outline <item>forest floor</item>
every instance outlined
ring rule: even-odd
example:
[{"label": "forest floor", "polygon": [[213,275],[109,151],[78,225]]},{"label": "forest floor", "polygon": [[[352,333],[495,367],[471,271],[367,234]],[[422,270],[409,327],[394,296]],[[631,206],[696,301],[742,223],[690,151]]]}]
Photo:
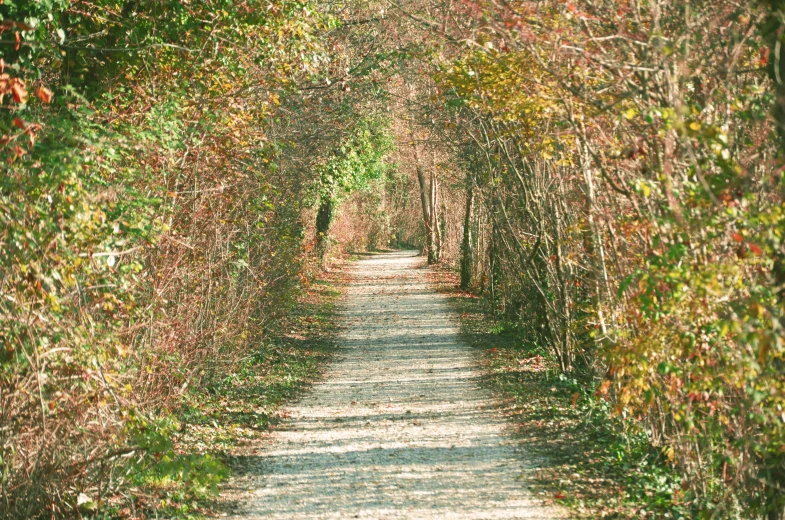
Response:
[{"label": "forest floor", "polygon": [[224,489],[225,511],[235,518],[299,519],[310,518],[562,518],[567,516],[551,496],[535,495],[528,487],[529,479],[549,466],[548,457],[522,452],[508,421],[503,417],[490,390],[482,386],[477,351],[460,339],[460,324],[445,295],[436,292],[421,257],[410,251],[368,256],[347,266],[348,290],[337,316],[344,329],[321,380],[286,409],[285,419],[272,426],[272,436],[234,455],[235,476]]}]

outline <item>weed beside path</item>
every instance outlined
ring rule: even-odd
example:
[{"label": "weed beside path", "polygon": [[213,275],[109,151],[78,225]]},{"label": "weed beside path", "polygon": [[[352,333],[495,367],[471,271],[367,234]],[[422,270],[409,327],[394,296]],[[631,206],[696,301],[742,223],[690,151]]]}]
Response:
[{"label": "weed beside path", "polygon": [[195,495],[184,482],[174,483],[158,497],[161,507],[156,507],[159,513],[180,518],[220,515],[231,503],[231,496],[219,502],[208,498],[218,492],[220,482],[245,472],[241,461],[254,454],[271,429],[285,415],[281,407],[319,378],[322,369],[333,353],[338,326],[335,317],[335,307],[345,287],[341,270],[321,274],[304,290],[297,303],[260,344],[258,349],[222,377],[216,377],[216,383],[205,392],[189,394],[179,413],[181,427],[175,438],[175,449],[182,453],[207,455],[217,461],[213,469],[204,469],[213,473],[211,478],[201,475],[206,482],[202,500],[193,500]]},{"label": "weed beside path", "polygon": [[679,477],[667,461],[666,454],[650,445],[643,434],[625,430],[621,421],[613,417],[606,403],[593,395],[594,389],[588,384],[560,375],[554,360],[548,356],[546,347],[531,344],[520,329],[494,317],[487,302],[475,295],[458,290],[458,276],[448,269],[433,269],[430,277],[442,293],[446,293],[461,319],[461,330],[466,341],[475,348],[485,372],[484,383],[497,395],[502,412],[512,421],[525,457],[548,461],[521,478],[542,498],[551,498],[571,509],[576,516],[583,518],[662,518],[685,519],[690,517],[682,503],[682,489]]}]

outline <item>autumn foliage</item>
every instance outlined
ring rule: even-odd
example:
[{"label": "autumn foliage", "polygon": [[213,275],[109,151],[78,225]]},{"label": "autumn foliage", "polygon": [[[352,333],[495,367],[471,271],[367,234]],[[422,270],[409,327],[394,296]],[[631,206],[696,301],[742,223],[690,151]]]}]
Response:
[{"label": "autumn foliage", "polygon": [[[1,6],[3,38],[14,37],[16,45],[3,47],[0,65],[2,184],[0,188],[0,460],[0,516],[11,518],[75,516],[100,510],[127,517],[154,509],[155,489],[177,482],[188,498],[208,495],[225,472],[222,462],[194,447],[179,445],[181,407],[189,394],[206,392],[263,343],[308,280],[314,243],[313,220],[321,169],[354,132],[357,116],[350,105],[341,105],[339,88],[321,90],[322,78],[335,74],[320,36],[336,26],[333,16],[308,2],[111,1],[7,3]],[[308,125],[321,125],[315,141]]]},{"label": "autumn foliage", "polygon": [[[527,328],[535,342],[548,346],[563,372],[578,377],[634,431],[642,432],[683,479],[671,502],[695,518],[781,518],[785,511],[785,436],[783,352],[783,227],[782,64],[773,59],[783,35],[779,5],[675,2],[556,1],[552,2],[461,2],[462,18],[452,23],[451,42],[469,42],[432,66],[440,94],[428,99],[432,132],[459,149],[465,168],[454,177],[466,194],[468,233],[463,249],[474,261],[463,262],[464,280],[490,295],[498,310]],[[426,23],[429,13],[410,14]]]},{"label": "autumn foliage", "polygon": [[325,2],[52,0],[1,4],[0,168],[0,511],[8,517],[60,516],[145,506],[144,497],[167,478],[184,480],[194,496],[211,491],[224,469],[210,456],[177,448],[178,409],[187,393],[205,391],[265,337],[291,306],[316,258],[320,264],[336,242],[347,248],[419,246],[428,259],[460,267],[462,286],[487,296],[496,312],[524,328],[532,342],[548,350],[558,370],[581,381],[585,398],[605,403],[629,434],[641,436],[681,478],[668,503],[693,518],[783,518],[785,507],[784,243],[785,67],[780,59],[785,12],[779,2],[577,0],[573,1]]}]

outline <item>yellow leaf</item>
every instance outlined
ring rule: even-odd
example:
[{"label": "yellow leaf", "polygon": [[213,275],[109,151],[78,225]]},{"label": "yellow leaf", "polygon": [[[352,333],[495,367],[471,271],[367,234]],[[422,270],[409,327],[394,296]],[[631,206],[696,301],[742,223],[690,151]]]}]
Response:
[{"label": "yellow leaf", "polygon": [[675,457],[675,453],[674,448],[669,446],[670,447],[667,447],[663,448],[663,453],[665,456],[669,461],[673,461]]}]

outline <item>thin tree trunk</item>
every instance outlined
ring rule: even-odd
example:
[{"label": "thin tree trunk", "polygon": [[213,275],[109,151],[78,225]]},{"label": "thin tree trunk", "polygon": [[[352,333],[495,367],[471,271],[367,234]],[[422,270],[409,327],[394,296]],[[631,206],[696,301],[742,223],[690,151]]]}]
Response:
[{"label": "thin tree trunk", "polygon": [[[774,86],[775,102],[772,115],[776,125],[780,156],[780,165],[785,164],[785,48],[785,25],[782,20],[785,10],[780,2],[769,0],[762,2],[770,8],[770,13],[762,26],[762,36],[769,49],[769,58],[767,66],[767,72]],[[785,496],[782,491],[785,486],[785,471],[782,453],[777,454],[771,452],[760,461],[762,468],[759,477],[767,485],[765,490],[768,513],[768,520],[785,520]],[[773,262],[770,275],[777,294],[780,311],[785,308],[785,245],[780,241],[772,250]],[[785,182],[783,178],[783,169],[779,168],[780,199],[785,201]],[[783,361],[771,360],[776,364]]]},{"label": "thin tree trunk", "polygon": [[331,225],[333,214],[333,207],[332,198],[328,196],[323,196],[320,203],[316,218],[316,229],[317,251],[320,258],[323,258],[326,252],[327,246],[326,240],[329,234],[329,230]]},{"label": "thin tree trunk", "polygon": [[[429,187],[425,175],[417,148],[414,142],[414,133],[411,134],[412,142],[412,146],[415,162],[415,167],[420,190],[420,195],[426,239],[426,254],[428,259],[428,263],[431,264],[435,262],[435,251],[433,217],[434,209],[431,204],[432,196],[429,192]],[[433,187],[431,182],[431,192]]]},{"label": "thin tree trunk", "polygon": [[438,195],[438,184],[434,173],[431,173],[430,180],[430,226],[429,231],[431,236],[429,241],[432,245],[428,257],[428,263],[433,264],[438,262],[440,258],[441,248],[441,232],[439,224],[439,218],[437,210],[438,206],[437,193]]},{"label": "thin tree trunk", "polygon": [[462,244],[461,271],[461,280],[460,285],[462,290],[468,290],[472,282],[473,258],[472,226],[472,222],[474,207],[474,188],[471,182],[467,188]]},{"label": "thin tree trunk", "polygon": [[[588,225],[584,228],[584,246],[591,268],[589,272],[593,293],[591,300],[597,314],[597,319],[602,334],[598,339],[598,346],[607,340],[607,328],[603,310],[604,296],[610,294],[608,287],[604,248],[601,233],[595,219],[595,193],[593,177],[593,173],[590,168],[591,162],[588,150],[579,150],[582,154],[582,168],[585,184],[585,197],[586,205],[585,212]],[[593,356],[588,362],[587,370],[592,368],[594,353],[589,353]]]}]

